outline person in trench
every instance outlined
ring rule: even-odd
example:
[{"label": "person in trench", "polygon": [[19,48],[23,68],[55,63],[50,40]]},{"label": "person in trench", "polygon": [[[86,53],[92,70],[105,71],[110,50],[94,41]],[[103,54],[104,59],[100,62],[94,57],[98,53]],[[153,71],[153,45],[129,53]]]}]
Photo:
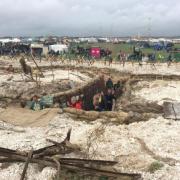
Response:
[{"label": "person in trench", "polygon": [[15,71],[13,65],[9,65],[7,69],[5,70],[9,73],[14,73]]},{"label": "person in trench", "polygon": [[39,99],[37,95],[34,95],[32,99],[32,103],[30,109],[36,111],[42,110],[43,108],[43,104]]},{"label": "person in trench", "polygon": [[110,76],[108,79],[109,80],[107,80],[105,85],[107,89],[112,89],[114,86],[113,82]]},{"label": "person in trench", "polygon": [[94,109],[92,110],[99,111],[100,112],[105,110],[105,104],[104,93],[101,91],[96,91],[98,92],[94,95],[93,100],[93,105]]},{"label": "person in trench", "polygon": [[105,110],[108,111],[114,111],[115,109],[115,105],[116,99],[114,94],[114,90],[109,88],[107,91],[107,93],[104,98],[105,98]]}]

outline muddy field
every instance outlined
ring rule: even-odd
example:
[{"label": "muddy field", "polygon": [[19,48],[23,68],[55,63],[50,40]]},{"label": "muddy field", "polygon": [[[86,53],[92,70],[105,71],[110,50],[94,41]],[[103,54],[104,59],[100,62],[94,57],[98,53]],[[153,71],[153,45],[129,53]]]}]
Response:
[{"label": "muddy field", "polygon": [[[179,75],[179,71],[178,66],[172,65],[172,68],[168,69],[165,64],[160,64],[158,70],[153,69],[149,66],[141,67],[129,64],[124,69],[118,65],[112,65],[112,67],[107,67],[100,63],[96,63],[93,67],[89,67],[85,64],[83,69],[77,66],[69,68],[57,69],[54,70],[56,75],[53,83],[52,80],[51,71],[43,70],[46,78],[41,80],[41,90],[37,88],[37,84],[33,82],[25,82],[19,73],[6,75],[2,67],[0,73],[0,91],[1,103],[6,99],[10,106],[6,109],[2,105],[0,112],[3,116],[0,115],[0,141],[1,147],[17,150],[23,150],[27,151],[33,149],[35,150],[52,144],[45,140],[50,139],[61,142],[69,128],[72,128],[71,143],[75,144],[82,148],[80,158],[85,158],[103,160],[109,160],[118,161],[118,164],[110,168],[121,172],[136,173],[140,173],[145,180],[180,180],[180,121],[168,120],[163,117],[163,102],[167,101],[171,102],[180,101],[180,83],[176,80],[159,79],[155,80],[138,79],[134,77],[130,80],[129,77],[132,74],[147,74],[149,73],[163,75]],[[74,118],[60,109],[47,110],[38,114],[20,110],[11,104],[12,99],[16,99],[24,96],[29,97],[35,93],[40,94],[45,91],[49,93],[60,92],[66,91],[88,82],[96,72],[96,74],[102,73],[108,76],[110,73],[115,81],[123,78],[127,78],[126,82],[123,87],[123,94],[117,99],[116,112],[125,112],[132,115],[132,117],[136,116],[136,120],[127,124],[121,124],[110,122],[104,118],[99,118],[93,121],[89,121],[85,118],[80,120]],[[27,173],[27,179],[48,180],[53,179],[56,174],[56,169],[48,167],[43,168],[36,165],[30,164]],[[0,179],[5,180],[20,179],[24,164],[22,163],[8,164],[8,163],[0,165]],[[20,112],[22,120],[13,117],[13,112]],[[9,66],[10,62],[0,62],[5,66]],[[18,63],[14,61],[14,66],[18,68]],[[49,66],[47,61],[43,66]],[[23,113],[28,116],[23,119]],[[28,122],[28,117],[33,117]],[[12,112],[8,116],[8,112]],[[74,156],[70,154],[69,157]]]}]

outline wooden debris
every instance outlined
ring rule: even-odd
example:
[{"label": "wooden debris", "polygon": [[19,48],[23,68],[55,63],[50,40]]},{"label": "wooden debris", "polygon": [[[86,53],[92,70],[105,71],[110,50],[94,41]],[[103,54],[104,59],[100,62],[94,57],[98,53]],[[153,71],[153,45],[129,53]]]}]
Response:
[{"label": "wooden debris", "polygon": [[24,180],[28,166],[29,162],[30,164],[30,160],[32,157],[33,153],[32,149],[28,154],[27,160],[24,167],[22,175],[20,180]]},{"label": "wooden debris", "polygon": [[45,77],[41,69],[36,62],[36,61],[32,53],[31,52],[31,56],[34,63],[41,74],[41,77]]},{"label": "wooden debris", "polygon": [[61,170],[68,170],[72,172],[76,172],[86,174],[84,173],[89,173],[94,176],[98,177],[100,176],[104,176],[118,178],[118,179],[125,178],[129,180],[133,180],[138,179],[142,176],[139,174],[127,173],[123,173],[109,170],[109,167],[108,170],[101,168],[107,166],[112,166],[118,163],[119,162],[114,161],[94,160],[88,159],[68,158],[64,158],[63,155],[72,152],[80,151],[77,145],[74,145],[70,143],[71,130],[70,128],[65,139],[60,143],[51,140],[47,140],[52,143],[53,143],[53,145],[33,151],[27,152],[22,152],[9,149],[1,148],[0,149],[0,163],[10,163],[25,162],[25,164],[21,178],[21,180],[24,180],[28,166],[29,163],[33,163],[41,165],[46,166],[57,168],[57,180],[59,179],[61,174]]},{"label": "wooden debris", "polygon": [[164,102],[163,106],[164,116],[166,119],[180,120],[180,103],[173,102],[175,103],[169,102]]}]

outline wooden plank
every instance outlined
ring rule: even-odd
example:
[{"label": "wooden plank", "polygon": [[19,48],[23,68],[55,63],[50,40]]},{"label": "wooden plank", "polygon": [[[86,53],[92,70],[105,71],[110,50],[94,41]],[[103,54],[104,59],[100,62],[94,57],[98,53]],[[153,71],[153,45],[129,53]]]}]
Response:
[{"label": "wooden plank", "polygon": [[[25,154],[28,154],[28,158],[24,156],[20,155],[16,155],[11,153],[12,151],[14,154],[14,151],[9,149],[6,149],[7,153],[3,153],[3,156],[7,158],[0,159],[0,160],[3,164],[3,159],[5,163],[6,162],[10,162],[11,159],[13,163],[14,162],[26,162],[21,179],[24,179],[26,172],[29,163],[34,163],[39,164],[44,166],[55,167],[58,165],[59,172],[60,174],[60,168],[62,165],[62,169],[79,172],[84,174],[85,173],[89,173],[94,176],[99,176],[116,177],[116,179],[126,179],[130,180],[141,179],[141,174],[127,173],[125,173],[114,171],[109,170],[109,167],[104,169],[98,168],[97,169],[97,165],[95,162],[95,168],[92,163],[92,166],[88,166],[76,163],[75,164],[72,162],[71,161],[67,162],[61,162],[61,159],[59,159],[54,161],[51,156],[45,157],[41,159],[35,159],[33,156],[31,159],[33,152],[27,153]],[[24,152],[20,152],[20,154],[24,154]],[[103,167],[107,165],[103,163]],[[4,151],[4,148],[1,149]],[[0,153],[1,155],[1,150]]]},{"label": "wooden plank", "polygon": [[166,119],[176,119],[176,115],[174,110],[173,107],[172,103],[170,102],[164,102],[163,106],[164,116]]},{"label": "wooden plank", "polygon": [[175,113],[176,119],[176,120],[180,120],[180,103],[173,103],[173,108]]},{"label": "wooden plank", "polygon": [[28,166],[32,157],[33,151],[32,149],[28,154],[27,160],[24,167],[20,180],[24,180],[25,179],[26,171],[27,173]]}]

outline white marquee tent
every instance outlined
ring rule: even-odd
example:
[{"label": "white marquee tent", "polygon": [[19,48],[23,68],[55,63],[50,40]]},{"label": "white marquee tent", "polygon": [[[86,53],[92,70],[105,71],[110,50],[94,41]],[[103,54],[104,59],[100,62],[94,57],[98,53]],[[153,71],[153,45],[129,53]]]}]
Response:
[{"label": "white marquee tent", "polygon": [[49,51],[52,50],[55,52],[59,52],[57,51],[61,52],[65,51],[66,53],[68,50],[68,46],[64,44],[57,44],[53,45],[50,45],[49,47]]}]

